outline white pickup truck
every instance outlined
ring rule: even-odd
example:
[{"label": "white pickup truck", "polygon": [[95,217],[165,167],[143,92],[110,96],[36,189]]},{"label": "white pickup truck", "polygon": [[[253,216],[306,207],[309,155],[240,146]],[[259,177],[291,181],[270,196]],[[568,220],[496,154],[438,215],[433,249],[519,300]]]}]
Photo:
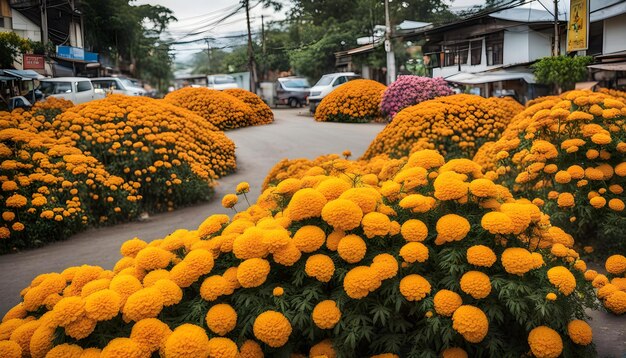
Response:
[{"label": "white pickup truck", "polygon": [[75,105],[87,102],[96,99],[104,98],[105,94],[96,92],[89,78],[75,77],[59,77],[57,78],[49,78],[40,80],[40,84],[38,90],[43,94],[44,98],[49,97],[54,97],[61,98],[72,101]]}]

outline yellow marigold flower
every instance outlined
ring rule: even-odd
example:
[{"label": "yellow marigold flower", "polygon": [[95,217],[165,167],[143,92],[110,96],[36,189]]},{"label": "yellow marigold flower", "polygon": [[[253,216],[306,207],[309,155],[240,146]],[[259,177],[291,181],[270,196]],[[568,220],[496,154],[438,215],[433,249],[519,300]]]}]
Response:
[{"label": "yellow marigold flower", "polygon": [[301,257],[301,252],[292,241],[289,244],[273,253],[273,258],[275,262],[285,266],[291,266],[297,262]]},{"label": "yellow marigold flower", "polygon": [[506,248],[502,254],[501,259],[502,264],[507,272],[511,274],[519,275],[520,276],[526,273],[532,269],[534,265],[533,260],[531,253],[527,250],[523,248]]},{"label": "yellow marigold flower", "polygon": [[463,305],[456,309],[452,315],[453,325],[453,329],[462,335],[467,342],[474,343],[478,343],[482,341],[488,332],[489,324],[487,317],[481,309],[470,305]]},{"label": "yellow marigold flower", "polygon": [[446,317],[450,317],[462,304],[462,299],[460,295],[455,292],[446,289],[442,289],[435,294],[433,301],[435,310],[438,314]]},{"label": "yellow marigold flower", "polygon": [[121,298],[121,306],[125,303],[128,297],[142,288],[142,284],[136,277],[129,275],[119,275],[114,277],[111,281],[109,288],[119,294]]},{"label": "yellow marigold flower", "polygon": [[571,165],[573,166],[568,167],[567,171],[570,175],[572,179],[581,179],[583,178],[585,174],[585,170],[580,166],[576,165]]},{"label": "yellow marigold flower", "polygon": [[593,143],[600,145],[605,145],[611,143],[612,140],[610,135],[607,133],[596,133],[591,136],[591,139]]},{"label": "yellow marigold flower", "polygon": [[375,189],[366,187],[360,187],[356,188],[351,188],[342,193],[338,198],[352,201],[359,206],[364,214],[366,214],[374,211],[381,199],[381,195]]},{"label": "yellow marigold flower", "polygon": [[477,266],[486,267],[490,267],[496,262],[497,258],[495,254],[489,247],[482,245],[475,245],[467,249],[466,256],[468,263]]},{"label": "yellow marigold flower", "polygon": [[69,324],[65,328],[65,333],[69,336],[75,339],[81,339],[85,338],[91,334],[94,330],[96,326],[97,321],[88,318],[84,316],[83,317]]},{"label": "yellow marigold flower", "polygon": [[249,183],[245,182],[241,182],[237,185],[236,190],[236,192],[239,194],[247,193],[250,191],[250,187]]},{"label": "yellow marigold flower", "polygon": [[143,352],[150,353],[157,351],[164,345],[167,339],[172,333],[167,324],[155,318],[148,318],[139,321],[134,324],[131,331],[130,338],[135,342],[136,342]]},{"label": "yellow marigold flower", "polygon": [[607,277],[605,275],[596,273],[595,277],[592,280],[592,286],[595,288],[600,288],[609,283],[609,281]]},{"label": "yellow marigold flower", "polygon": [[206,315],[206,322],[209,329],[216,334],[223,336],[230,332],[235,328],[237,321],[237,314],[235,310],[230,305],[226,304],[218,304],[211,307],[208,311]]},{"label": "yellow marigold flower", "polygon": [[258,316],[256,318],[253,325],[253,332],[255,337],[259,340],[274,348],[281,347],[286,344],[292,331],[291,325],[288,319],[282,314],[278,312],[269,310],[262,313]]},{"label": "yellow marigold flower", "polygon": [[332,329],[339,321],[341,317],[341,312],[337,306],[335,301],[331,300],[325,300],[318,303],[314,308],[312,312],[312,319],[316,326],[322,329]]},{"label": "yellow marigold flower", "polygon": [[435,244],[440,245],[447,242],[459,241],[466,237],[470,230],[470,222],[465,218],[455,214],[447,214],[438,219],[436,226],[436,230],[438,234],[435,240]]},{"label": "yellow marigold flower", "polygon": [[426,225],[422,221],[415,219],[409,219],[402,224],[401,229],[401,233],[404,239],[409,242],[420,242],[425,240],[428,234],[428,229]]},{"label": "yellow marigold flower", "polygon": [[237,195],[233,194],[226,194],[222,199],[222,206],[225,208],[230,208],[234,207],[237,203],[238,202],[238,198]]},{"label": "yellow marigold flower", "polygon": [[302,184],[301,180],[294,178],[287,178],[279,183],[276,188],[275,193],[278,194],[293,194],[302,188]]},{"label": "yellow marigold flower", "polygon": [[349,263],[356,263],[362,260],[365,255],[367,250],[367,246],[364,240],[360,237],[356,235],[349,235],[342,237],[338,244],[337,251],[340,257],[344,260]]},{"label": "yellow marigold flower", "polygon": [[329,282],[333,275],[335,270],[335,266],[332,259],[329,256],[321,254],[317,254],[309,257],[306,262],[305,267],[305,272],[308,276],[316,278],[319,282]]},{"label": "yellow marigold flower", "polygon": [[363,216],[363,211],[359,206],[350,200],[342,199],[337,199],[329,202],[325,205],[322,211],[322,219],[332,226],[333,226],[335,230],[347,231],[355,228],[359,225]]},{"label": "yellow marigold flower", "polygon": [[244,261],[240,264],[237,270],[237,279],[241,286],[245,288],[257,287],[261,285],[265,282],[270,271],[270,265],[267,260],[259,258],[253,258]]},{"label": "yellow marigold flower", "polygon": [[257,227],[250,227],[243,232],[245,233],[236,236],[233,242],[232,252],[237,258],[245,260],[252,258],[262,258],[268,254],[268,246],[265,242],[264,237],[265,231]]},{"label": "yellow marigold flower", "polygon": [[401,184],[397,183],[393,181],[387,181],[382,184],[382,185],[379,190],[382,195],[386,198],[391,199],[395,199],[400,192],[402,188]]},{"label": "yellow marigold flower", "polygon": [[573,274],[565,267],[561,266],[557,266],[552,268],[547,271],[547,276],[549,280],[554,286],[558,288],[560,292],[567,296],[571,294],[574,290],[576,286],[576,280]]},{"label": "yellow marigold flower", "polygon": [[152,318],[157,316],[162,311],[164,302],[163,296],[158,289],[154,287],[144,288],[136,292],[129,296],[124,305],[122,311],[125,317],[133,321],[138,321],[145,318]]},{"label": "yellow marigold flower", "polygon": [[381,285],[381,281],[376,271],[372,268],[365,266],[357,266],[348,271],[344,277],[343,286],[346,293],[350,298],[359,299],[367,296],[371,292],[377,289]]},{"label": "yellow marigold flower", "polygon": [[122,256],[134,258],[142,249],[146,248],[147,244],[146,242],[135,237],[134,238],[123,243],[120,249]]},{"label": "yellow marigold flower", "polygon": [[0,342],[0,356],[7,358],[21,358],[22,356],[22,349],[19,344],[13,341],[5,340],[1,341]]},{"label": "yellow marigold flower", "polygon": [[446,171],[438,175],[434,182],[434,186],[435,190],[434,195],[438,200],[457,200],[467,195],[469,188],[469,184],[465,181],[468,176],[451,171]]},{"label": "yellow marigold flower", "polygon": [[288,205],[289,218],[294,221],[298,221],[309,218],[318,217],[323,214],[322,210],[328,202],[325,196],[317,190],[309,188],[305,188],[297,191],[292,197]]},{"label": "yellow marigold flower", "polygon": [[54,313],[55,321],[59,326],[64,327],[80,318],[85,312],[85,300],[79,297],[65,297],[54,306]]},{"label": "yellow marigold flower", "polygon": [[444,358],[468,358],[468,354],[461,348],[455,347],[453,348],[448,348],[443,351],[442,350],[441,357]]},{"label": "yellow marigold flower", "polygon": [[375,270],[379,279],[382,280],[390,278],[395,277],[398,271],[398,263],[396,259],[391,255],[386,253],[382,253],[375,256],[372,264],[370,267]]},{"label": "yellow marigold flower", "polygon": [[622,186],[618,184],[613,184],[609,186],[609,191],[614,194],[616,194],[618,195],[623,193],[624,191]]},{"label": "yellow marigold flower", "polygon": [[537,358],[556,358],[561,355],[563,348],[563,342],[558,332],[546,326],[539,326],[530,331],[528,338],[528,342],[532,352]]},{"label": "yellow marigold flower", "polygon": [[203,357],[208,357],[209,341],[205,330],[198,326],[191,324],[183,324],[175,329],[167,339],[163,349],[165,356],[176,358]]},{"label": "yellow marigold flower", "polygon": [[597,209],[604,207],[606,204],[606,199],[600,196],[598,196],[590,199],[589,201],[591,205],[592,206]]},{"label": "yellow marigold flower", "polygon": [[407,166],[414,167],[421,167],[428,170],[429,169],[436,168],[444,165],[445,161],[443,156],[438,152],[434,150],[420,150],[410,155],[407,162]]},{"label": "yellow marigold flower", "polygon": [[566,192],[564,193],[560,193],[558,196],[557,202],[558,206],[562,208],[566,208],[573,207],[575,204],[575,200],[573,194]]},{"label": "yellow marigold flower", "polygon": [[156,288],[161,294],[163,298],[163,305],[166,307],[174,305],[178,303],[182,300],[183,294],[182,289],[171,280],[169,279],[161,279],[156,281],[152,287]]},{"label": "yellow marigold flower", "polygon": [[422,263],[428,260],[429,254],[428,248],[420,242],[409,242],[403,246],[400,250],[399,254],[403,258],[405,262],[410,263],[418,262]]},{"label": "yellow marigold flower", "polygon": [[351,184],[346,181],[335,177],[331,177],[321,182],[317,185],[315,189],[319,192],[328,200],[333,200],[339,198],[340,195],[351,188]]},{"label": "yellow marigold flower", "polygon": [[586,322],[582,320],[573,320],[568,323],[567,329],[568,331],[568,335],[573,342],[579,345],[589,345],[592,341],[592,330],[590,326]]},{"label": "yellow marigold flower", "polygon": [[136,267],[143,269],[147,271],[158,269],[162,269],[168,266],[174,256],[174,254],[166,250],[156,247],[146,247],[137,253],[135,260]]},{"label": "yellow marigold flower", "polygon": [[612,274],[617,276],[621,275],[626,272],[626,256],[617,254],[608,257],[605,263],[605,267],[607,271]]},{"label": "yellow marigold flower", "polygon": [[218,275],[214,275],[205,279],[202,284],[200,288],[200,294],[203,299],[207,301],[213,301],[217,299],[220,295],[226,294],[230,285],[224,277]]},{"label": "yellow marigold flower", "polygon": [[7,198],[5,202],[6,206],[9,207],[16,208],[20,208],[26,205],[28,201],[27,198],[19,194],[13,194],[13,195]]},{"label": "yellow marigold flower", "polygon": [[463,291],[471,296],[476,299],[481,299],[487,297],[491,291],[491,283],[489,277],[485,274],[481,272],[477,271],[469,271],[464,274],[461,278],[460,282],[460,286]]},{"label": "yellow marigold flower", "polygon": [[154,285],[158,280],[165,279],[170,279],[170,272],[164,269],[158,269],[160,270],[155,270],[148,272],[142,281],[144,287],[149,287]]},{"label": "yellow marigold flower", "polygon": [[556,243],[552,245],[551,250],[550,250],[553,255],[559,257],[566,257],[569,249],[562,244],[560,243]]},{"label": "yellow marigold flower", "polygon": [[121,304],[121,296],[116,292],[109,289],[98,291],[91,294],[85,298],[85,313],[88,318],[98,321],[104,321],[109,320],[116,316],[119,313]]},{"label": "yellow marigold flower", "polygon": [[30,357],[30,341],[35,332],[40,326],[43,323],[37,320],[33,320],[24,323],[18,327],[11,333],[10,340],[17,343],[21,348],[23,357]]},{"label": "yellow marigold flower", "polygon": [[622,291],[616,291],[608,296],[604,301],[604,306],[615,314],[620,315],[626,313],[626,292]]},{"label": "yellow marigold flower", "polygon": [[497,189],[495,184],[489,179],[480,178],[478,179],[474,179],[469,185],[470,192],[475,196],[483,198],[489,197],[493,197],[497,195]]},{"label": "yellow marigold flower", "polygon": [[236,343],[230,339],[222,337],[218,337],[209,339],[208,348],[208,356],[218,358],[226,358],[239,357],[239,352]]},{"label": "yellow marigold flower", "polygon": [[324,231],[320,227],[312,225],[308,225],[302,227],[295,233],[293,238],[293,242],[300,251],[306,253],[310,253],[315,251],[322,247],[326,240],[326,236]]},{"label": "yellow marigold flower", "polygon": [[624,210],[625,206],[625,204],[623,200],[616,198],[612,198],[614,199],[609,200],[609,205],[608,203],[609,208],[615,211],[619,211],[620,212]]},{"label": "yellow marigold flower", "polygon": [[275,287],[272,292],[273,296],[274,296],[278,297],[283,295],[284,293],[284,289],[281,287]]},{"label": "yellow marigold flower", "polygon": [[7,211],[6,211],[2,213],[2,219],[5,221],[9,222],[14,220],[15,218],[15,213]]},{"label": "yellow marigold flower", "polygon": [[326,240],[326,246],[329,250],[334,251],[336,251],[339,242],[345,235],[346,234],[342,231],[334,231],[330,234],[329,234]]},{"label": "yellow marigold flower", "polygon": [[481,222],[481,226],[486,230],[493,234],[508,234],[512,233],[514,229],[513,222],[510,217],[504,213],[492,211],[487,213],[482,217]]},{"label": "yellow marigold flower", "polygon": [[558,171],[555,175],[555,181],[558,183],[562,184],[566,184],[570,182],[572,178],[569,172],[562,170],[560,171]]},{"label": "yellow marigold flower", "polygon": [[551,292],[546,295],[546,299],[550,301],[555,301],[557,299],[557,295],[554,293]]},{"label": "yellow marigold flower", "polygon": [[46,355],[45,358],[79,358],[82,356],[83,350],[80,346],[66,343],[53,347]]},{"label": "yellow marigold flower", "polygon": [[376,236],[384,236],[388,234],[391,221],[387,215],[381,213],[375,212],[371,212],[364,215],[362,221],[362,226],[365,234],[367,238],[372,238]]},{"label": "yellow marigold flower", "polygon": [[400,287],[400,293],[409,301],[419,301],[431,292],[431,286],[429,282],[423,277],[419,275],[415,274],[410,275],[406,276],[400,281],[399,289]]}]

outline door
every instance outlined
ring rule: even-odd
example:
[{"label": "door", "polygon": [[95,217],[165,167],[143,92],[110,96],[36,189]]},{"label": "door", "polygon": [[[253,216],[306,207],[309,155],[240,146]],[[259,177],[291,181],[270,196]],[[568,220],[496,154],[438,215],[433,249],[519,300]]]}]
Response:
[{"label": "door", "polygon": [[89,80],[84,80],[86,81],[81,81],[75,82],[76,88],[76,100],[75,104],[85,103],[94,99],[95,97],[95,93],[92,85]]}]

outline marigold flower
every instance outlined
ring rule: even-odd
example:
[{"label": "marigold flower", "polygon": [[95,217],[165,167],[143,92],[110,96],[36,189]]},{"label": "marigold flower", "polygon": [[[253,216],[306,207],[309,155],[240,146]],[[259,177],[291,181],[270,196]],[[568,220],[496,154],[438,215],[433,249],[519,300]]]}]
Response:
[{"label": "marigold flower", "polygon": [[504,213],[500,212],[493,211],[487,213],[482,217],[481,222],[481,226],[486,230],[493,234],[508,234],[512,233],[514,229],[513,222],[509,216]]},{"label": "marigold flower", "polygon": [[166,307],[174,305],[178,303],[182,300],[183,296],[182,289],[171,280],[169,279],[161,279],[156,281],[152,287],[156,288],[161,294],[163,298],[163,305]]},{"label": "marigold flower", "polygon": [[548,270],[547,275],[550,282],[562,293],[567,296],[571,294],[574,290],[576,286],[576,280],[574,276],[566,267],[561,266],[557,266]]},{"label": "marigold flower", "polygon": [[278,297],[283,295],[284,293],[284,289],[281,287],[275,287],[272,292],[273,296]]},{"label": "marigold flower", "polygon": [[567,329],[568,331],[568,335],[573,342],[580,345],[589,345],[592,341],[592,330],[590,326],[586,322],[582,320],[573,320],[568,323]]},{"label": "marigold flower", "polygon": [[609,294],[607,298],[604,301],[604,306],[615,314],[620,315],[626,313],[626,292],[622,291],[616,291],[616,292]]},{"label": "marigold flower", "polygon": [[389,279],[387,278],[395,277],[398,271],[398,263],[396,259],[391,255],[386,253],[382,253],[375,256],[372,263],[371,268],[376,271],[377,275],[380,280]]},{"label": "marigold flower", "polygon": [[462,299],[460,295],[455,292],[448,290],[442,289],[436,293],[433,300],[434,304],[435,311],[440,315],[444,316],[449,317],[462,305]]},{"label": "marigold flower", "polygon": [[556,358],[561,355],[563,348],[563,342],[558,332],[546,326],[539,326],[530,331],[528,338],[528,342],[532,352],[536,357],[547,358]]},{"label": "marigold flower", "polygon": [[13,341],[5,340],[1,341],[0,342],[0,356],[8,358],[21,358],[22,356],[22,350],[19,344]]},{"label": "marigold flower", "polygon": [[256,338],[274,348],[281,347],[286,344],[292,331],[291,325],[288,319],[281,313],[269,310],[262,313],[258,316],[256,318],[253,325],[253,332]]},{"label": "marigold flower", "polygon": [[206,322],[209,329],[216,334],[223,336],[230,332],[235,328],[237,321],[237,314],[235,310],[230,305],[226,304],[218,304],[211,307],[208,311],[206,315]]},{"label": "marigold flower", "polygon": [[504,250],[501,256],[501,261],[507,273],[518,275],[520,276],[526,273],[532,269],[534,265],[534,261],[532,256],[530,252],[523,248],[508,248]]},{"label": "marigold flower", "polygon": [[428,234],[428,229],[426,225],[422,221],[415,219],[409,219],[402,224],[401,229],[401,233],[404,239],[408,242],[420,242],[425,240]]},{"label": "marigold flower", "polygon": [[468,263],[477,266],[486,267],[490,267],[496,262],[497,258],[495,254],[489,247],[482,245],[475,245],[467,249],[466,256]]},{"label": "marigold flower", "polygon": [[452,315],[453,325],[453,329],[462,335],[467,342],[474,343],[480,343],[488,333],[489,323],[486,314],[480,309],[470,305],[463,305],[456,309]]},{"label": "marigold flower", "polygon": [[625,206],[625,204],[623,200],[616,198],[612,198],[614,199],[610,199],[608,205],[610,209],[620,212],[624,210]]},{"label": "marigold flower", "polygon": [[435,245],[440,245],[447,242],[459,241],[466,237],[470,230],[470,222],[465,218],[455,214],[447,214],[438,219],[436,225],[436,229],[438,234],[435,240]]},{"label": "marigold flower", "polygon": [[608,257],[605,263],[605,267],[607,271],[612,274],[617,276],[621,275],[626,272],[626,256],[617,254]]},{"label": "marigold flower", "polygon": [[325,300],[318,303],[314,308],[312,312],[312,318],[317,327],[324,329],[332,329],[339,321],[341,317],[341,312],[337,306],[335,301],[331,300]]},{"label": "marigold flower", "polygon": [[67,357],[75,358],[79,358],[82,356],[83,350],[80,346],[72,344],[65,343],[54,347],[46,354],[45,358],[69,358]]},{"label": "marigold flower", "polygon": [[313,277],[322,282],[329,282],[333,275],[335,270],[335,266],[333,260],[329,256],[321,254],[317,254],[309,257],[306,262],[305,267],[305,272],[308,276]]},{"label": "marigold flower", "polygon": [[325,196],[317,190],[309,188],[305,188],[297,191],[292,197],[287,207],[289,213],[289,217],[291,220],[298,221],[309,218],[318,217],[323,214],[323,209],[327,203],[327,200]]},{"label": "marigold flower", "polygon": [[429,294],[431,290],[431,286],[429,282],[423,277],[419,275],[415,274],[410,275],[406,276],[400,281],[399,289],[400,287],[400,293],[409,301],[419,301]]},{"label": "marigold flower", "polygon": [[104,321],[112,319],[114,317],[119,313],[121,304],[121,296],[116,292],[109,289],[98,291],[91,294],[85,298],[85,313],[88,318],[98,321]]},{"label": "marigold flower", "polygon": [[80,318],[85,312],[85,300],[79,297],[65,297],[54,306],[54,313],[55,321],[59,326],[64,327]]},{"label": "marigold flower", "polygon": [[203,328],[192,324],[183,324],[175,329],[167,339],[164,346],[163,350],[166,356],[175,358],[204,357],[208,357],[209,341],[206,332]]},{"label": "marigold flower", "polygon": [[233,194],[226,194],[222,199],[222,206],[225,208],[230,208],[234,207],[237,203],[238,202],[238,198],[237,195]]},{"label": "marigold flower", "polygon": [[143,352],[150,353],[154,352],[164,345],[167,339],[172,333],[167,324],[155,318],[148,318],[139,321],[134,324],[131,331],[130,337],[140,348]]},{"label": "marigold flower", "polygon": [[312,225],[302,226],[294,235],[293,238],[293,242],[300,252],[309,253],[316,251],[324,244],[326,240],[326,236],[324,231],[320,227]]},{"label": "marigold flower", "polygon": [[249,183],[245,182],[241,182],[237,185],[236,190],[236,192],[239,194],[247,193],[250,191],[250,187]]},{"label": "marigold flower", "polygon": [[168,266],[175,254],[160,248],[156,247],[146,247],[140,250],[136,255],[135,259],[135,263],[137,267],[148,271],[156,269],[162,269]]},{"label": "marigold flower", "polygon": [[481,299],[487,297],[491,291],[491,283],[489,277],[485,274],[481,272],[477,271],[469,271],[464,274],[461,278],[460,283],[461,290],[476,299]]},{"label": "marigold flower", "polygon": [[409,242],[403,246],[400,250],[399,254],[403,258],[405,262],[410,263],[418,262],[422,263],[428,260],[429,254],[428,248],[420,242]]},{"label": "marigold flower", "polygon": [[343,286],[346,293],[350,298],[359,299],[367,296],[371,292],[377,289],[381,285],[381,281],[375,269],[365,266],[357,266],[348,271],[344,277]]},{"label": "marigold flower", "polygon": [[388,216],[384,214],[376,212],[371,212],[364,215],[362,221],[362,226],[365,234],[367,238],[372,238],[376,236],[384,236],[388,234],[391,222]]},{"label": "marigold flower", "polygon": [[367,246],[364,240],[360,237],[356,235],[347,235],[342,238],[339,242],[337,248],[337,252],[342,259],[349,263],[356,263],[362,260],[365,255],[367,250]]}]

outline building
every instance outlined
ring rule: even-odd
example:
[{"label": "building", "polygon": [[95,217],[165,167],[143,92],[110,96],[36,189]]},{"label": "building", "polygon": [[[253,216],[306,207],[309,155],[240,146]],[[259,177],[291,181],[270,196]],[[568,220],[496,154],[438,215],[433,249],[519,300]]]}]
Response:
[{"label": "building", "polygon": [[[494,95],[511,95],[523,103],[538,96],[547,94],[547,87],[536,84],[530,65],[537,60],[553,54],[554,32],[554,16],[543,8],[525,7],[516,7],[489,13],[481,13],[455,22],[434,27],[421,28],[403,33],[403,39],[420,45],[424,64],[430,76],[441,77],[467,91],[487,97]],[[559,29],[563,34],[565,15],[559,17]],[[559,46],[562,54],[564,50],[565,40],[561,35]]]},{"label": "building", "polygon": [[590,7],[589,46],[586,54],[594,57],[594,64],[590,65],[591,75],[594,80],[599,82],[602,87],[615,88],[626,91],[626,2],[622,0],[593,0]]}]

